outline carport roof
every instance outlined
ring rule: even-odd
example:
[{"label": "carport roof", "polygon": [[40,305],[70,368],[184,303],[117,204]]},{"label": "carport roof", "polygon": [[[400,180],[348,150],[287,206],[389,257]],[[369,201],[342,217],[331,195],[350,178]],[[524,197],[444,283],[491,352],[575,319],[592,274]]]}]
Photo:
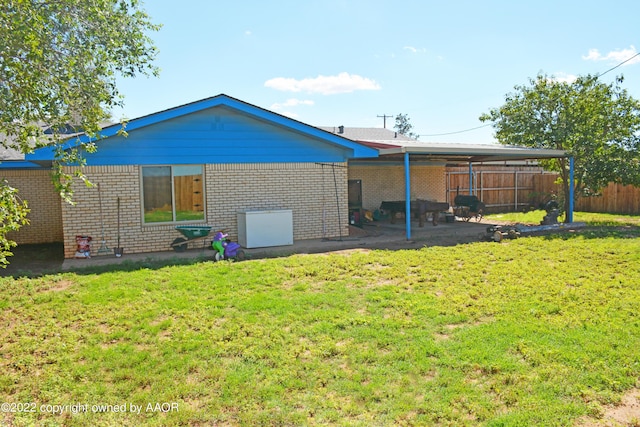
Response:
[{"label": "carport roof", "polygon": [[[564,150],[546,149],[541,149],[495,144],[475,144],[418,142],[406,143],[396,141],[386,146],[379,142],[374,143],[379,152],[379,158],[383,160],[403,157],[406,152],[411,158],[423,160],[446,162],[479,162],[540,159],[567,157],[568,155]],[[370,145],[368,141],[358,141],[365,145]]]},{"label": "carport roof", "polygon": [[385,128],[354,128],[341,126],[328,127],[319,127],[329,132],[335,133],[369,147],[378,150],[379,154],[377,161],[395,161],[403,158],[405,153],[409,153],[412,160],[445,163],[471,163],[559,158],[569,156],[564,150],[539,149],[490,143],[479,144],[473,143],[457,143],[423,142],[406,136]]}]

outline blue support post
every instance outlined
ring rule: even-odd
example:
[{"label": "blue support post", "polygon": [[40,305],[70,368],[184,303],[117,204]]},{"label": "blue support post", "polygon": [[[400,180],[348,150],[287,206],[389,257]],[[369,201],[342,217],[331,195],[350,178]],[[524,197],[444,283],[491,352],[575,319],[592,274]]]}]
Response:
[{"label": "blue support post", "polygon": [[469,195],[473,195],[473,173],[472,164],[473,163],[469,162]]},{"label": "blue support post", "polygon": [[409,240],[411,239],[411,204],[410,196],[411,198],[410,178],[409,153],[405,151],[404,156],[405,180],[405,212],[406,234],[406,239]]},{"label": "blue support post", "polygon": [[566,217],[566,223],[573,223],[574,199],[574,158],[572,155],[569,159],[569,165],[570,169],[569,174],[569,200],[568,211]]}]

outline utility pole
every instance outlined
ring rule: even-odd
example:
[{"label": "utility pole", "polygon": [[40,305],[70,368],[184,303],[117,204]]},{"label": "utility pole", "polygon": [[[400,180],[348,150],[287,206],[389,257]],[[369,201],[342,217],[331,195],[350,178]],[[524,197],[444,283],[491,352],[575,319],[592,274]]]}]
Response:
[{"label": "utility pole", "polygon": [[386,130],[386,120],[387,118],[391,118],[394,116],[390,115],[383,114],[382,116],[380,115],[376,116],[379,118],[383,118],[383,125]]}]

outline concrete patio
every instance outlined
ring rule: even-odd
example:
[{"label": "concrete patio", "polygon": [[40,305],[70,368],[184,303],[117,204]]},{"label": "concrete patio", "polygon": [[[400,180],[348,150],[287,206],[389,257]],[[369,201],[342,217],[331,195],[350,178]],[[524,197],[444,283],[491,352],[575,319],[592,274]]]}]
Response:
[{"label": "concrete patio", "polygon": [[[442,221],[435,227],[428,221],[424,227],[418,227],[417,221],[412,224],[412,235],[410,241],[406,238],[404,221],[398,220],[395,224],[385,221],[377,221],[366,224],[361,228],[350,226],[350,235],[328,239],[315,239],[295,241],[293,245],[250,249],[245,250],[247,259],[255,259],[286,256],[297,254],[323,253],[359,249],[371,250],[380,249],[392,250],[407,249],[419,249],[426,246],[449,246],[480,241],[479,237],[492,223],[483,221],[457,222],[449,223]],[[111,265],[129,262],[186,259],[213,259],[214,253],[207,244],[204,248],[201,242],[197,242],[190,248],[183,252],[168,251],[148,253],[127,254],[125,246],[123,257],[115,257],[113,253],[96,256],[86,259],[64,259],[61,269],[65,271],[74,270],[94,266]]]}]

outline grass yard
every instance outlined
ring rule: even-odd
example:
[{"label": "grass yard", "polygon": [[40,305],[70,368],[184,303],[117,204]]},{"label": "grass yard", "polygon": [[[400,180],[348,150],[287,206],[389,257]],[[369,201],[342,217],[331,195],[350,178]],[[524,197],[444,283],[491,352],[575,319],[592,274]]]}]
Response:
[{"label": "grass yard", "polygon": [[[611,214],[580,212],[574,212],[574,222],[584,222],[591,226],[606,226],[604,227],[619,226],[636,227],[640,226],[640,216],[627,215],[623,214]],[[485,215],[488,220],[495,220],[526,224],[539,224],[541,219],[547,213],[543,210],[536,210],[525,213],[510,213]],[[559,219],[561,221],[565,218],[562,214]]]},{"label": "grass yard", "polygon": [[346,254],[300,255],[276,259],[169,266],[144,265],[130,271],[68,273],[28,279],[0,278],[0,417],[0,426],[111,426],[308,425],[573,426],[586,416],[598,420],[607,405],[618,403],[625,392],[640,385],[640,251],[638,217],[630,217],[612,231],[540,237],[415,250],[355,252]]}]

